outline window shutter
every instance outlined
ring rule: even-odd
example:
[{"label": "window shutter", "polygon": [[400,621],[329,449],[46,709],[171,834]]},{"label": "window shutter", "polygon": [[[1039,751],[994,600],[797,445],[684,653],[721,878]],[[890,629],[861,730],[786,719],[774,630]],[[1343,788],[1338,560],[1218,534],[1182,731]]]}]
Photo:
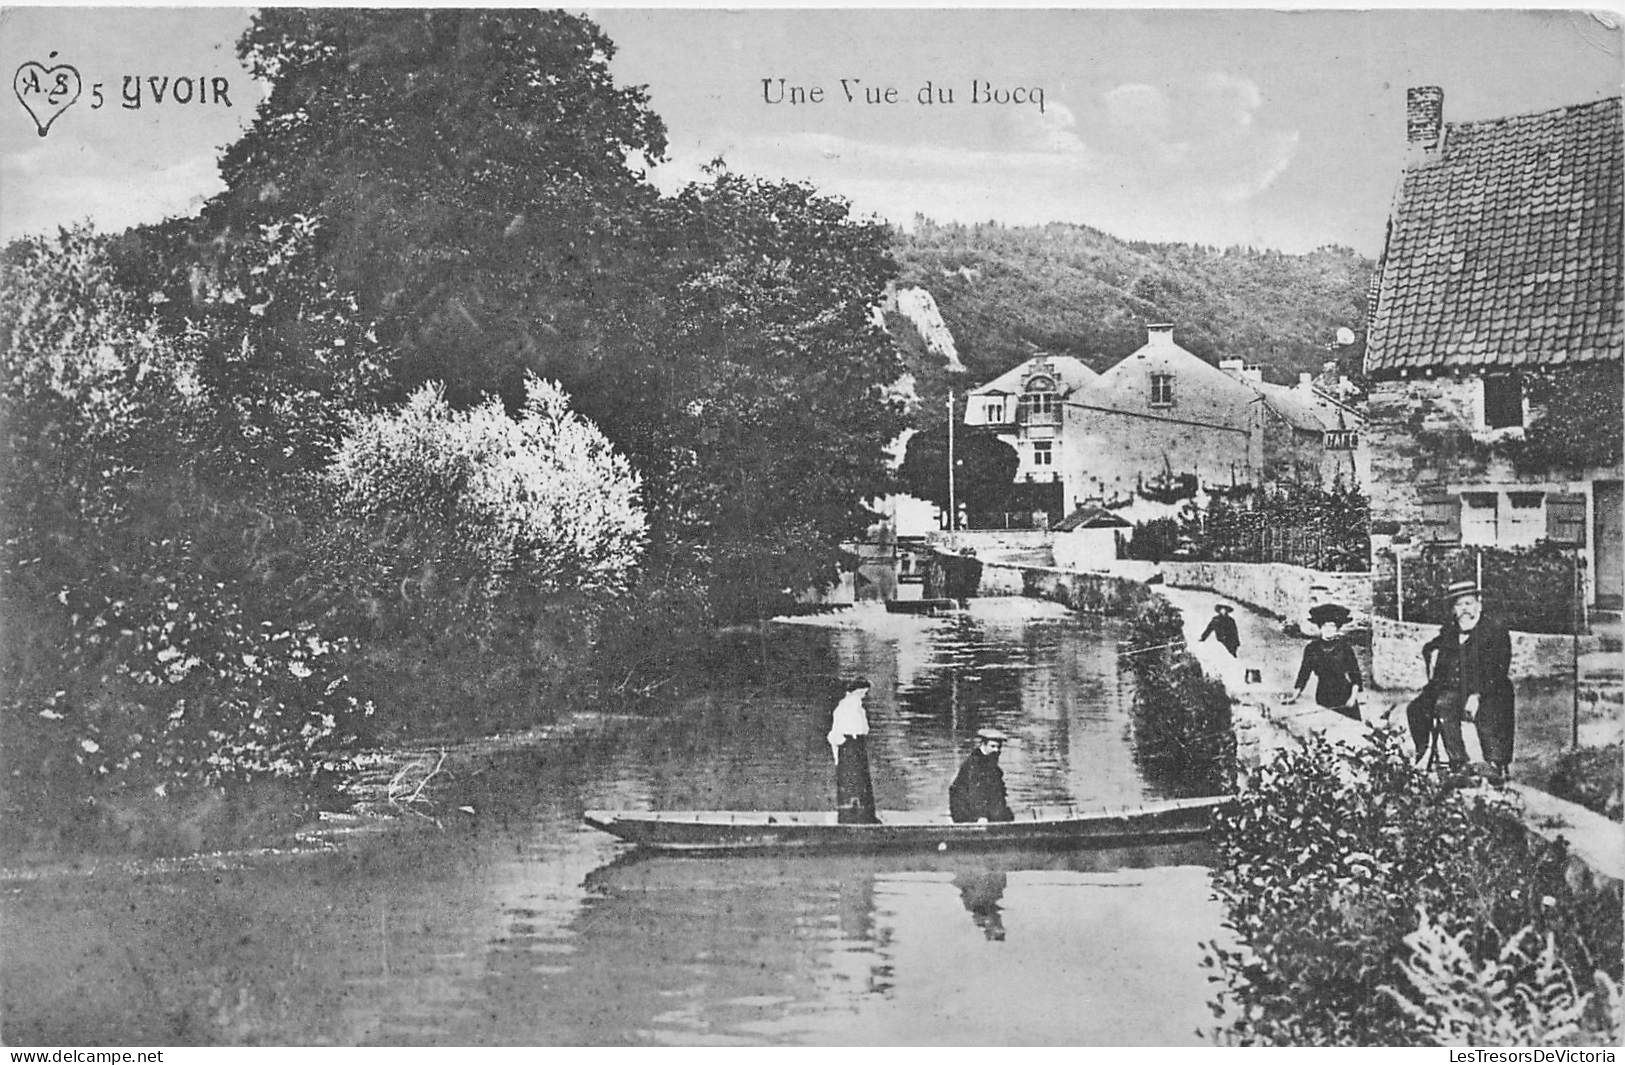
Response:
[{"label": "window shutter", "polygon": [[1586,542],[1586,497],[1582,494],[1553,494],[1546,497],[1547,538],[1555,542],[1584,546]]},{"label": "window shutter", "polygon": [[1422,497],[1423,521],[1426,539],[1433,541],[1459,541],[1461,537],[1460,497],[1440,490],[1424,490]]}]

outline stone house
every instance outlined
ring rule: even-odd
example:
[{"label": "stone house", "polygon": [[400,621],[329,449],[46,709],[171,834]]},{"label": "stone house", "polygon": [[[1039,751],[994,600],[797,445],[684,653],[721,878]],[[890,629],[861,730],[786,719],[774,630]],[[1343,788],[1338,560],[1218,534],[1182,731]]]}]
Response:
[{"label": "stone house", "polygon": [[1172,325],[1152,324],[1145,345],[1099,375],[1073,357],[1040,355],[970,393],[965,416],[968,429],[995,432],[1021,454],[1017,480],[1054,486],[1044,505],[1054,521],[1086,504],[1116,506],[1132,500],[1145,483],[1168,474],[1191,476],[1202,486],[1258,485],[1283,482],[1330,484],[1334,479],[1363,480],[1363,469],[1357,458],[1361,424],[1359,412],[1332,399],[1305,379],[1296,388],[1263,382],[1260,370],[1232,359],[1215,366],[1175,343]]},{"label": "stone house", "polygon": [[1593,603],[1618,608],[1621,592],[1620,384],[1625,343],[1625,303],[1622,299],[1622,124],[1619,98],[1504,118],[1445,124],[1440,88],[1410,89],[1407,110],[1408,155],[1393,203],[1384,253],[1372,281],[1365,369],[1370,383],[1366,414],[1372,469],[1369,491],[1375,542],[1523,547],[1545,540],[1576,544]]},{"label": "stone house", "polygon": [[1077,357],[1038,354],[967,394],[964,422],[968,430],[992,433],[1015,449],[1020,462],[1014,480],[1027,488],[1017,502],[1057,520],[1068,504],[1063,471],[1077,464],[1076,441],[1069,442],[1062,431],[1066,404],[1075,401],[1099,376]]}]

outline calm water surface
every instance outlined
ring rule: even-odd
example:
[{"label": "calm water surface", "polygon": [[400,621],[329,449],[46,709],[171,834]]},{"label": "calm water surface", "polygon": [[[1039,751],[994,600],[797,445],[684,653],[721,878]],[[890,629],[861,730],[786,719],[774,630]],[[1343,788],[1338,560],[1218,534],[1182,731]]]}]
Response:
[{"label": "calm water surface", "polygon": [[339,851],[226,861],[223,869],[100,874],[3,885],[3,1037],[9,1044],[419,1044],[1195,1044],[1209,1019],[1199,943],[1222,935],[1200,844],[1049,855],[754,859],[630,859],[619,842],[578,824],[583,807],[824,809],[832,801],[833,769],[824,735],[839,675],[861,672],[873,679],[871,756],[881,808],[940,810],[970,733],[993,723],[1017,737],[1003,757],[1012,803],[1120,803],[1161,794],[1138,771],[1113,625],[1033,602],[987,600],[963,617],[917,620],[864,611],[819,625],[782,626],[775,637],[806,670],[788,672],[768,690],[740,685],[707,698],[687,716],[560,752],[497,755],[464,781],[443,826],[348,841]]}]

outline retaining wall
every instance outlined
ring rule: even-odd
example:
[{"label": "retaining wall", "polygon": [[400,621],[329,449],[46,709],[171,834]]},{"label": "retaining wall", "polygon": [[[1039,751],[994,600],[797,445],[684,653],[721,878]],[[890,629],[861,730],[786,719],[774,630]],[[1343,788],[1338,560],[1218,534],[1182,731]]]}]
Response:
[{"label": "retaining wall", "polygon": [[[1372,682],[1379,688],[1420,689],[1427,681],[1421,653],[1423,645],[1439,633],[1439,626],[1399,621],[1381,617],[1372,617]],[[1574,641],[1570,635],[1510,632],[1512,657],[1509,675],[1513,680],[1547,677],[1568,677],[1573,669]]]},{"label": "retaining wall", "polygon": [[[1309,606],[1321,601],[1338,603],[1349,608],[1357,620],[1370,617],[1372,601],[1370,573],[1321,571],[1280,563],[1165,561],[1159,567],[1167,582],[1173,586],[1205,589],[1256,607],[1275,616],[1304,623]],[[1326,592],[1311,593],[1316,586],[1324,587]]]}]

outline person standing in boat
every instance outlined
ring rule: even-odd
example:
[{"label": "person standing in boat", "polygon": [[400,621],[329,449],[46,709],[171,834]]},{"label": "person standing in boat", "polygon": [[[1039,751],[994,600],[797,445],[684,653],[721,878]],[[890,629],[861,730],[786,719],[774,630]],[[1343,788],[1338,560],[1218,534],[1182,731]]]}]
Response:
[{"label": "person standing in boat", "polygon": [[1350,611],[1345,607],[1335,604],[1321,604],[1312,608],[1309,617],[1311,624],[1318,627],[1320,635],[1306,646],[1293,693],[1284,698],[1284,702],[1292,704],[1302,693],[1312,675],[1317,680],[1315,696],[1318,705],[1356,720],[1360,719],[1358,697],[1363,687],[1362,676],[1353,649],[1342,636],[1341,628],[1350,618]]},{"label": "person standing in boat", "polygon": [[860,677],[847,682],[845,694],[833,711],[831,728],[827,736],[836,765],[836,792],[837,822],[845,824],[877,824],[867,748],[867,739],[870,729],[864,701],[871,688],[869,681]]},{"label": "person standing in boat", "polygon": [[1015,820],[1008,804],[1002,770],[999,764],[999,756],[1009,736],[996,728],[982,728],[977,733],[977,746],[962,764],[949,790],[950,815],[954,822],[1007,822]]}]

